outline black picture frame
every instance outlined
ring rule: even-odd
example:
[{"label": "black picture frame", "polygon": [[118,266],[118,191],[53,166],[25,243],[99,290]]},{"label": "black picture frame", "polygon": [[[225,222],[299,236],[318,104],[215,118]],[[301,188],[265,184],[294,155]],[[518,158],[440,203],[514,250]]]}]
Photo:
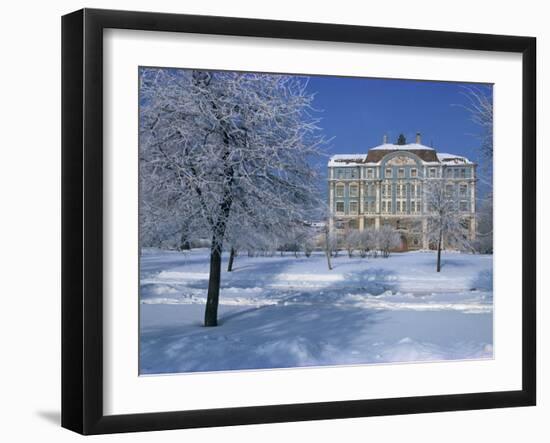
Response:
[{"label": "black picture frame", "polygon": [[[64,16],[62,20],[62,426],[82,434],[96,434],[295,421],[524,406],[536,405],[536,38],[525,37],[371,27],[173,14],[83,9]],[[103,266],[103,166],[103,87],[103,30],[108,28],[324,41],[507,52],[522,54],[523,75],[522,120],[523,245],[522,272],[522,389],[514,391],[469,393],[461,394],[263,406],[106,416],[103,412],[102,272]]]}]

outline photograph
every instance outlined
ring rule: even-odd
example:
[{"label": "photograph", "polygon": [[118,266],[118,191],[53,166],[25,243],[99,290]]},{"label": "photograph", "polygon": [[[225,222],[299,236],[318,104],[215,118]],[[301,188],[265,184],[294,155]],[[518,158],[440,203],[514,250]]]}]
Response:
[{"label": "photograph", "polygon": [[163,443],[338,443],[358,438],[380,443],[550,442],[550,384],[543,378],[550,368],[550,323],[545,318],[544,294],[550,293],[550,192],[550,154],[544,157],[544,126],[550,122],[550,87],[540,87],[550,76],[550,25],[542,2],[501,3],[464,0],[451,6],[437,0],[362,2],[212,0],[207,2],[30,0],[3,4],[2,135],[2,311],[1,442],[24,442]]},{"label": "photograph", "polygon": [[493,84],[481,83],[212,70],[195,68],[138,66],[139,109],[139,300],[139,374],[143,376],[204,372],[453,361],[493,359]]}]

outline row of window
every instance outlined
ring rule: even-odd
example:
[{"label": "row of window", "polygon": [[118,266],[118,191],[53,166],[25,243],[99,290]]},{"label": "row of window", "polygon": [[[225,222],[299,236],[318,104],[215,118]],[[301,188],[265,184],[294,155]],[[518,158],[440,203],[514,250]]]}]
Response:
[{"label": "row of window", "polygon": [[354,179],[359,178],[359,169],[355,168],[335,168],[334,171],[334,178],[339,179]]},{"label": "row of window", "polygon": [[[459,194],[459,196],[464,197],[468,196],[468,185],[466,184],[459,184],[458,188]],[[447,185],[446,186],[445,191],[448,197],[450,197],[454,195],[455,191],[455,187],[453,184],[449,184]]]},{"label": "row of window", "polygon": [[[411,213],[421,213],[421,201],[419,200],[414,201],[410,201],[408,206],[406,200],[396,200],[395,205],[395,209],[397,213],[407,213],[409,209]],[[382,203],[381,213],[392,213],[392,200],[384,200]]]},{"label": "row of window", "polygon": [[[333,177],[337,179],[355,179],[359,178],[359,168],[335,168]],[[467,177],[467,168],[446,168],[445,177],[463,178]],[[437,169],[439,168],[431,167],[428,169],[427,176],[430,178],[434,178],[438,176]],[[375,179],[375,168],[366,168],[366,179]],[[385,178],[393,178],[393,172],[394,168],[390,167],[385,168]],[[405,168],[397,168],[397,178],[405,178]],[[410,177],[414,178],[418,177],[418,172],[417,168],[410,168]]]},{"label": "row of window", "polygon": [[[356,168],[335,168],[334,173],[334,178],[339,179],[354,179],[359,178],[359,170]],[[366,178],[371,179],[375,178],[375,168],[366,168]],[[405,178],[405,168],[397,168],[397,178]],[[393,174],[393,168],[385,168],[385,178],[392,178]],[[418,172],[417,168],[410,168],[410,177],[414,178],[418,176]]]},{"label": "row of window", "polygon": [[[385,178],[392,178],[393,176],[393,168],[386,168],[385,171]],[[405,169],[403,168],[398,168],[397,171],[397,177],[400,178],[405,178]],[[411,178],[415,178],[418,176],[418,172],[416,168],[411,168],[410,171],[410,176]]]},{"label": "row of window", "polygon": [[[396,188],[396,196],[402,198],[406,196],[406,184],[397,183]],[[387,197],[391,195],[392,184],[386,183],[381,185],[381,189],[382,197]],[[420,184],[410,183],[410,190],[411,196],[420,196]],[[354,184],[349,186],[349,197],[359,197],[359,186]],[[367,196],[375,197],[376,193],[376,188],[374,184],[369,184],[365,186]],[[336,185],[336,197],[343,198],[345,195],[345,185]],[[459,184],[459,196],[466,197],[468,193],[468,184]],[[454,184],[446,184],[446,192],[448,196],[454,195],[455,186]]]},{"label": "row of window", "polygon": [[[409,202],[406,200],[395,200],[395,209],[396,213],[406,213],[410,210],[410,213],[420,213],[422,212],[420,200],[412,200]],[[392,213],[392,200],[383,200],[381,203],[381,213]],[[359,209],[359,204],[357,201],[349,202],[349,214],[357,214]],[[365,203],[365,212],[370,213],[376,212],[375,201],[369,201]],[[459,212],[469,212],[469,202],[463,200],[459,202]],[[344,202],[340,201],[336,203],[336,212],[342,215],[345,211],[345,206]]]},{"label": "row of window", "polygon": [[445,172],[445,176],[451,178],[466,178],[466,168],[447,168]]}]

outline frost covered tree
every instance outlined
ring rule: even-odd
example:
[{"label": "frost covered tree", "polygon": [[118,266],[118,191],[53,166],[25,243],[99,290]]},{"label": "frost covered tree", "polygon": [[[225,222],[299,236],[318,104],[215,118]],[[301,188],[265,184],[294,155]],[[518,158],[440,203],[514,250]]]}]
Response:
[{"label": "frost covered tree", "polygon": [[250,257],[260,252],[265,255],[268,251],[273,251],[277,249],[281,239],[286,233],[288,225],[279,223],[276,219],[269,218],[257,219],[250,219],[238,213],[234,213],[228,223],[225,238],[226,249],[229,253],[227,271],[232,272],[234,263],[239,251],[246,250]]},{"label": "frost covered tree", "polygon": [[440,179],[433,179],[425,185],[424,192],[428,213],[428,230],[427,234],[430,241],[435,243],[437,247],[437,258],[436,271],[440,273],[441,267],[441,252],[444,242],[459,249],[466,249],[471,247],[468,234],[468,228],[463,217],[459,211],[458,205],[451,188],[454,184],[442,178]]},{"label": "frost covered tree", "polygon": [[182,220],[191,220],[205,231],[210,243],[210,269],[204,325],[216,326],[220,286],[222,249],[231,225],[245,219],[250,226],[271,219],[282,227],[307,218],[308,211],[317,205],[316,172],[311,166],[311,157],[318,154],[324,142],[312,111],[313,96],[307,92],[307,79],[293,76],[152,68],[141,68],[140,73],[140,158],[142,177],[146,187],[185,203],[186,210],[179,214]]},{"label": "frost covered tree", "polygon": [[493,153],[493,111],[492,92],[490,87],[467,87],[464,94],[468,100],[468,104],[463,107],[469,112],[472,122],[479,126],[480,130],[476,135],[480,142],[481,160],[489,175],[492,171]]},{"label": "frost covered tree", "polygon": [[488,193],[484,199],[478,204],[476,215],[476,233],[475,250],[483,254],[493,254],[493,204],[492,193]]},{"label": "frost covered tree", "polygon": [[336,235],[330,228],[328,220],[323,228],[322,247],[326,257],[328,270],[332,270],[333,268],[331,259],[334,249],[337,249],[337,239]]},{"label": "frost covered tree", "polygon": [[401,237],[398,231],[397,231],[392,227],[388,225],[384,225],[379,228],[376,232],[378,246],[382,252],[382,256],[385,258],[389,257],[391,250],[399,247],[401,243]]},{"label": "frost covered tree", "polygon": [[279,238],[284,239],[283,249],[293,252],[295,257],[298,257],[298,253],[301,251],[307,252],[310,247],[311,239],[313,234],[311,226],[304,222],[296,222],[295,224],[289,225],[284,233],[280,233]]},{"label": "frost covered tree", "polygon": [[349,229],[344,235],[342,241],[343,247],[347,250],[349,259],[353,257],[353,253],[357,248],[359,244],[360,235],[358,230],[354,229]]},{"label": "frost covered tree", "polygon": [[365,227],[364,231],[359,231],[357,238],[357,248],[361,257],[364,258],[372,251],[375,251],[377,247],[377,234],[376,230],[372,227]]},{"label": "frost covered tree", "polygon": [[468,100],[468,104],[464,107],[469,113],[472,121],[479,127],[479,131],[476,135],[480,142],[481,183],[487,190],[485,195],[478,206],[476,228],[476,250],[482,253],[492,253],[493,249],[493,183],[492,179],[493,165],[493,110],[492,91],[490,87],[481,87],[471,88],[466,88],[465,94]]},{"label": "frost covered tree", "polygon": [[193,210],[188,201],[175,193],[165,191],[159,181],[155,169],[148,172],[140,172],[140,174],[147,173],[153,175],[147,180],[140,180],[140,206],[139,210],[140,226],[140,247],[156,247],[181,250],[190,249],[191,245],[205,233],[203,228],[194,217],[182,217],[181,214],[192,214]]}]

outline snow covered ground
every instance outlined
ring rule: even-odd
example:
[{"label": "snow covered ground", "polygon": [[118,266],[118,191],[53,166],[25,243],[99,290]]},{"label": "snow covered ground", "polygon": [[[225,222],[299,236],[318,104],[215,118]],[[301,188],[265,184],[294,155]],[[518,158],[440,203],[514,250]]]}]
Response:
[{"label": "snow covered ground", "polygon": [[218,327],[206,328],[202,326],[208,279],[208,250],[197,249],[183,253],[147,249],[141,257],[140,308],[140,369],[142,374],[359,364],[462,359],[493,358],[493,326],[492,256],[444,253],[441,273],[435,273],[435,254],[431,252],[415,252],[392,254],[388,259],[339,256],[333,260],[334,270],[328,271],[323,253],[315,253],[309,258],[292,255],[250,258],[243,255],[236,258],[233,273],[225,272],[227,257],[224,256]]}]

